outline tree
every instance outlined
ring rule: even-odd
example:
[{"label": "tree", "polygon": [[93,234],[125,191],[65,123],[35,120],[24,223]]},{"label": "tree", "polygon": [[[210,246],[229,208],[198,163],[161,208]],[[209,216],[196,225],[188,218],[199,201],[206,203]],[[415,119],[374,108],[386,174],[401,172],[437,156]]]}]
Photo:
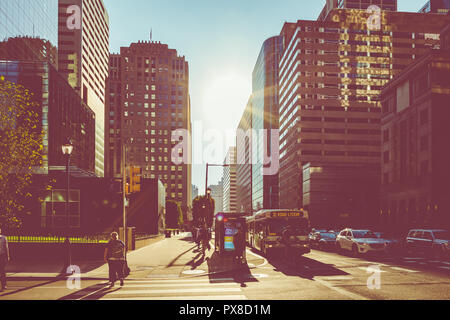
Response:
[{"label": "tree", "polygon": [[43,135],[40,129],[40,120],[39,111],[40,105],[32,100],[32,93],[20,85],[15,84],[5,80],[4,77],[0,77],[0,225],[10,229],[15,229],[20,228],[21,224],[20,214],[22,213],[26,199],[31,197],[28,187],[32,184],[33,167],[42,165],[42,158],[43,144],[42,146]]},{"label": "tree", "polygon": [[171,229],[180,228],[183,226],[184,222],[183,214],[181,208],[180,203],[172,200],[167,200],[166,203],[166,226]]}]

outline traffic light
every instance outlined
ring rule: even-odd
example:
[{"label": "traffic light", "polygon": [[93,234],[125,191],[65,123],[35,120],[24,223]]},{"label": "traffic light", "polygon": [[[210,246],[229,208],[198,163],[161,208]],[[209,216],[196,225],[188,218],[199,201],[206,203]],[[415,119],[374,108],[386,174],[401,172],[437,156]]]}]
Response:
[{"label": "traffic light", "polygon": [[127,173],[127,175],[126,194],[130,194],[134,193],[142,191],[141,190],[141,183],[142,169],[139,167],[132,167],[134,166],[130,167]]}]

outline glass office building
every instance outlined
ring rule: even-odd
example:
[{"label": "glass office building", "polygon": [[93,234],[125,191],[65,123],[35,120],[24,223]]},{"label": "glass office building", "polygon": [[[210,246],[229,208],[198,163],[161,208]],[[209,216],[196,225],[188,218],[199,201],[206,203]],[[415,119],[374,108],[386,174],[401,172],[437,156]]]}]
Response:
[{"label": "glass office building", "polygon": [[278,172],[269,175],[263,173],[263,168],[273,167],[278,159],[277,155],[272,148],[278,149],[278,145],[272,146],[271,140],[272,134],[276,134],[276,130],[279,128],[278,123],[278,64],[282,48],[282,38],[278,36],[267,39],[264,43],[261,50],[253,72],[252,118],[251,123],[253,131],[257,136],[252,142],[253,165],[252,180],[252,194],[253,210],[256,211],[263,209],[273,209],[278,208]]},{"label": "glass office building", "polygon": [[38,38],[49,41],[53,46],[57,46],[58,34],[58,0],[42,0],[38,1],[30,0],[0,0],[0,41],[4,42],[11,38],[20,38],[25,37],[34,38]]}]

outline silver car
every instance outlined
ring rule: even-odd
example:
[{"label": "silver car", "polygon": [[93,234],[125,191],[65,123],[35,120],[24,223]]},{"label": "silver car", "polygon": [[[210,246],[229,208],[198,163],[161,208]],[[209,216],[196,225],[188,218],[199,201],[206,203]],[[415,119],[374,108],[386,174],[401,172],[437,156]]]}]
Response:
[{"label": "silver car", "polygon": [[386,240],[378,238],[372,231],[368,230],[344,229],[339,234],[336,239],[336,247],[338,252],[342,253],[343,250],[352,252],[354,256],[358,256],[360,254],[364,254],[370,252],[387,252],[388,243]]}]

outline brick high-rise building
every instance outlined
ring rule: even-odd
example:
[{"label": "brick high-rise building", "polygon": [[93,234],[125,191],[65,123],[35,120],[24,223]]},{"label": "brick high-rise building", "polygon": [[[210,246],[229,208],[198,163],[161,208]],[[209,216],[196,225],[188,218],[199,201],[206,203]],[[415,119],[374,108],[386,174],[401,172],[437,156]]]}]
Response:
[{"label": "brick high-rise building", "polygon": [[105,83],[108,76],[109,54],[109,17],[102,0],[58,0],[58,69],[72,87],[80,94],[83,99],[95,113],[96,125],[95,138],[96,142],[95,149],[95,171],[98,176],[104,176],[105,108]]},{"label": "brick high-rise building", "polygon": [[[145,178],[159,179],[165,184],[167,199],[179,201],[184,212],[191,203],[192,188],[191,179],[191,117],[189,87],[189,67],[185,57],[179,56],[175,49],[170,49],[168,45],[155,42],[142,41],[120,49],[120,54],[112,54],[110,58],[110,74],[107,86],[107,120],[106,124],[107,140],[107,175],[111,177],[120,177],[122,165],[122,146],[125,142],[127,150],[126,166],[134,165],[142,168],[142,173]],[[175,146],[184,143],[184,149],[180,150]]]},{"label": "brick high-rise building", "polygon": [[437,15],[432,18],[427,14],[381,11],[380,16],[380,29],[368,23],[370,14],[362,10],[350,10],[336,9],[329,13],[326,21],[309,21],[301,20],[296,23],[285,23],[281,33],[285,48],[280,61],[279,82],[280,118],[280,208],[301,208],[303,191],[302,180],[302,168],[305,164],[352,163],[379,166],[381,155],[381,111],[379,97],[382,87],[398,73],[419,57],[425,55],[431,47],[439,47],[440,30],[449,22],[450,16]]}]

